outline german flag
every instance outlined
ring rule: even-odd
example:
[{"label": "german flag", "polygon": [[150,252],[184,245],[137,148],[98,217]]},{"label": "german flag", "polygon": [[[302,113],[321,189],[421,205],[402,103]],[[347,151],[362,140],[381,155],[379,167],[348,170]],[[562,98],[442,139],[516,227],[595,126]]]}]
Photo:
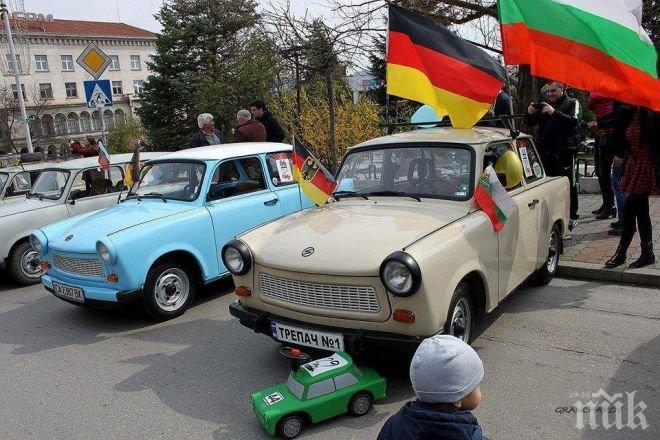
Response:
[{"label": "german flag", "polygon": [[319,206],[323,206],[336,187],[336,183],[330,172],[324,168],[320,161],[299,142],[295,139],[293,151],[293,173],[294,177],[307,197],[314,203]]},{"label": "german flag", "polygon": [[428,18],[390,4],[389,9],[389,20],[387,60],[387,93],[427,104],[434,108],[438,114],[449,115],[453,126],[457,128],[470,128],[487,113],[506,79],[505,69],[496,60],[477,47],[457,36],[448,29]]}]

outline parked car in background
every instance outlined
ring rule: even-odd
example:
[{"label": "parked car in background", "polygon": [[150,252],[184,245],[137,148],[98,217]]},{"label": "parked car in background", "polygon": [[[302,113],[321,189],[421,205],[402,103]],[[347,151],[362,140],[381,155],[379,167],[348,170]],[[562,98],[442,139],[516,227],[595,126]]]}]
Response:
[{"label": "parked car in background", "polygon": [[[20,285],[38,284],[42,271],[39,266],[38,254],[29,243],[29,236],[34,229],[54,222],[104,208],[117,203],[119,194],[124,188],[124,166],[131,161],[131,154],[111,155],[111,168],[107,171],[100,171],[97,158],[77,159],[50,165],[41,172],[22,203],[12,203],[0,207],[0,267],[7,266],[11,275]],[[141,159],[156,158],[163,153],[141,153]]]},{"label": "parked car in background", "polygon": [[[339,186],[335,192],[335,202],[267,224],[238,236],[224,247],[222,258],[234,277],[238,300],[230,304],[230,312],[245,326],[279,341],[334,351],[359,351],[369,344],[380,343],[391,349],[397,345],[415,345],[425,337],[444,332],[470,342],[475,321],[492,310],[529,277],[546,284],[555,275],[562,246],[562,237],[568,226],[568,180],[564,177],[547,177],[530,136],[523,135],[513,140],[508,130],[477,127],[469,130],[434,128],[402,133],[375,139],[349,149],[338,172]],[[482,171],[512,150],[523,162],[523,180],[508,190],[515,208],[499,233],[473,199]]]},{"label": "parked car in background", "polygon": [[0,168],[0,205],[23,200],[31,188],[36,179],[44,168],[55,165],[52,163],[43,162],[32,164],[26,164],[22,166],[16,166]]},{"label": "parked car in background", "polygon": [[595,149],[595,139],[591,138],[585,138],[580,144],[580,151],[589,154],[593,154]]},{"label": "parked car in background", "polygon": [[121,204],[89,215],[60,222],[35,231],[32,240],[41,253],[41,260],[50,266],[41,280],[46,289],[63,300],[79,305],[113,306],[139,300],[146,312],[155,319],[164,320],[182,314],[193,302],[198,287],[229,274],[220,258],[220,250],[225,243],[245,230],[301,210],[313,205],[301,192],[291,173],[291,146],[277,143],[244,143],[212,146],[179,151],[148,162],[143,168],[140,182],[134,186]]}]

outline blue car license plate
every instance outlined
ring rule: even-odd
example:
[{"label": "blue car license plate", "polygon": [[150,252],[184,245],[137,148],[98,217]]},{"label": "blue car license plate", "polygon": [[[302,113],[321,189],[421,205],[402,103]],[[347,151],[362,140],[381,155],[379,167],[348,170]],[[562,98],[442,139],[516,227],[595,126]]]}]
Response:
[{"label": "blue car license plate", "polygon": [[83,303],[85,300],[84,293],[83,289],[75,287],[64,285],[57,283],[53,283],[53,289],[56,295],[64,298]]}]

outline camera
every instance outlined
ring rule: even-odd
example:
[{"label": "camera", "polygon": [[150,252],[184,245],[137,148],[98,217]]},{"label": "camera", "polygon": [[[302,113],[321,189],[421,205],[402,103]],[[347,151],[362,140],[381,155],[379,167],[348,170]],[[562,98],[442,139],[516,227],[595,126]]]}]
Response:
[{"label": "camera", "polygon": [[545,104],[543,103],[533,103],[532,106],[537,112],[542,110],[545,106]]}]

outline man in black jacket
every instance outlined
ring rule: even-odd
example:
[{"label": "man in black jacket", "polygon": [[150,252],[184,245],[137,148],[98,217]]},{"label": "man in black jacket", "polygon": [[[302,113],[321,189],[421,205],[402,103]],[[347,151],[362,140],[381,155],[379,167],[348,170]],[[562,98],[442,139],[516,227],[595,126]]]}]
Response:
[{"label": "man in black jacket", "polygon": [[545,101],[539,104],[533,103],[529,105],[525,119],[529,126],[538,126],[536,140],[544,167],[548,176],[565,176],[569,178],[570,184],[570,218],[574,227],[578,218],[578,200],[575,170],[575,158],[579,141],[578,132],[580,121],[581,108],[578,100],[566,96],[564,84],[556,82],[548,82],[542,90]]},{"label": "man in black jacket", "polygon": [[260,100],[252,102],[250,111],[255,119],[265,126],[266,130],[266,142],[282,142],[284,139],[284,132],[281,126],[275,117],[267,109],[264,102]]}]

